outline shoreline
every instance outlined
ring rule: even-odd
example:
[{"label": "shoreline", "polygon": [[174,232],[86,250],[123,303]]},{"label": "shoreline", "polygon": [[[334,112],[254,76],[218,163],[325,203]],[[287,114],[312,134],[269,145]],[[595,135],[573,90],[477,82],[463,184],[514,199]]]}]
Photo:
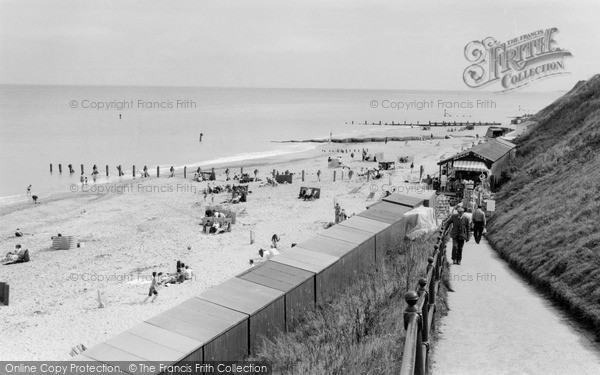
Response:
[{"label": "shoreline", "polygon": [[[443,135],[433,133],[442,133],[442,127],[433,128],[427,131],[423,131],[419,128],[412,128],[408,126],[402,129],[395,128],[371,129],[360,136],[328,139],[294,140],[282,141],[270,141],[274,143],[317,143],[311,149],[261,157],[249,158],[241,160],[218,162],[213,164],[209,161],[192,163],[188,165],[174,167],[176,177],[183,176],[184,167],[187,167],[187,175],[193,175],[198,167],[205,171],[214,168],[215,172],[222,172],[226,169],[234,169],[247,168],[258,169],[276,163],[302,161],[322,154],[329,150],[324,150],[328,144],[344,144],[348,150],[350,144],[361,144],[361,150],[365,143],[380,143],[391,142],[421,141],[421,137],[416,135],[399,136],[394,134],[400,132],[416,133],[423,136],[423,141],[438,140],[444,140],[446,135],[450,135],[454,138],[474,138],[474,136],[466,133],[486,133],[480,129],[449,132],[445,127]],[[117,184],[142,179],[139,175],[140,170],[136,170],[136,176],[132,177],[132,170],[124,170],[125,175],[121,177],[114,175],[105,176],[101,173],[96,183],[88,183],[88,186]],[[7,207],[14,205],[20,205],[31,204],[30,198],[24,194],[0,197],[0,218],[5,212]],[[68,190],[69,186],[65,186],[65,190],[51,192],[38,195],[41,201],[56,200],[66,193],[67,197],[71,194]],[[161,178],[165,178],[170,174],[169,167],[161,165]],[[150,178],[156,178],[156,169],[149,168]],[[80,186],[79,180],[74,180],[70,185]],[[381,136],[380,132],[384,132],[389,136]],[[434,138],[429,137],[434,134]]]}]

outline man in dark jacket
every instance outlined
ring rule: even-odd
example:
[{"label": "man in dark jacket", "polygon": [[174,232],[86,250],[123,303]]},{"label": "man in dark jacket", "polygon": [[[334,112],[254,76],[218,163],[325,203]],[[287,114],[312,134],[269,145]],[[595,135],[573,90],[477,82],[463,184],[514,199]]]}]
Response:
[{"label": "man in dark jacket", "polygon": [[486,217],[480,204],[473,214],[472,221],[473,219],[473,232],[476,243],[479,244],[485,228],[486,226]]},{"label": "man in dark jacket", "polygon": [[453,241],[452,252],[452,256],[453,264],[461,265],[463,245],[465,241],[469,241],[470,237],[470,223],[468,218],[464,214],[464,207],[458,207],[457,212],[448,217],[444,223],[444,230],[447,230],[448,225],[452,224],[451,236]]}]

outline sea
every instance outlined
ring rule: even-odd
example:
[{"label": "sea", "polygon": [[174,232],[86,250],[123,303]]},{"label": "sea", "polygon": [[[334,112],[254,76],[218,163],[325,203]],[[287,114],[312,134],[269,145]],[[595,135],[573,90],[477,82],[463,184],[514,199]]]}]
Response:
[{"label": "sea", "polygon": [[[79,182],[81,163],[90,183],[93,164],[97,165],[100,173],[98,183],[116,179],[117,165],[121,165],[126,176],[130,176],[134,164],[138,170],[146,166],[155,174],[156,167],[209,166],[219,164],[303,152],[315,147],[318,143],[290,143],[284,141],[354,137],[388,130],[392,121],[396,124],[436,121],[463,121],[510,123],[511,117],[536,112],[561,96],[561,92],[539,93],[535,92],[431,91],[387,90],[237,88],[65,86],[34,86],[0,85],[0,205],[26,198],[26,187],[32,184],[32,193],[41,196],[67,191],[70,184]],[[75,173],[68,174],[68,164],[73,166]],[[105,165],[109,165],[109,177],[105,176]],[[60,163],[63,169],[62,173],[57,172]]]}]

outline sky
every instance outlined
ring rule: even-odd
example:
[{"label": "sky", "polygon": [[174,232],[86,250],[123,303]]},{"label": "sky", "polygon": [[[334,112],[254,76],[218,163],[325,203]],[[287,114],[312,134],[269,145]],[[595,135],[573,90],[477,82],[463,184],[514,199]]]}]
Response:
[{"label": "sky", "polygon": [[[514,0],[430,0],[413,1],[397,0],[360,1],[342,0],[255,0],[251,1],[213,0],[127,0],[0,0],[0,84],[240,87],[322,88],[435,90],[470,90],[463,81],[463,72],[469,64],[464,55],[465,46],[472,41],[492,37],[502,42],[536,30],[557,27],[559,31],[555,36],[557,46],[571,52],[574,56],[564,59],[568,74],[538,81],[526,90],[543,91],[568,90],[577,82],[599,73],[600,49],[600,1]],[[497,91],[502,88],[497,85],[483,90]]]}]

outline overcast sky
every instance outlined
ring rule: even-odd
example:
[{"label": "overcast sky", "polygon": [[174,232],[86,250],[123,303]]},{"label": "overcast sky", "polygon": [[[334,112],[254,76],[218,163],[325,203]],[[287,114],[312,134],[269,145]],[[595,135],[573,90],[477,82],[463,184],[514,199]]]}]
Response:
[{"label": "overcast sky", "polygon": [[534,85],[535,91],[568,90],[578,81],[600,72],[600,1],[514,0],[357,1],[213,0],[146,1],[136,0],[0,0],[0,83],[23,84],[130,85],[173,86],[398,89],[467,90],[461,75],[468,64],[463,54],[466,43],[491,36],[502,42],[539,29],[557,27],[559,32],[555,37],[558,46],[571,52],[574,56],[565,60],[569,75],[545,80]]}]

